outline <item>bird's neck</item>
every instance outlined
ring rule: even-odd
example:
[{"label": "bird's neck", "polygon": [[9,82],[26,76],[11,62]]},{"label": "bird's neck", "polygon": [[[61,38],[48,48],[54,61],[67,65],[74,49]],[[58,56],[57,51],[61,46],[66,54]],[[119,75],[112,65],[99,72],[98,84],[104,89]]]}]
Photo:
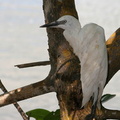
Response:
[{"label": "bird's neck", "polygon": [[73,52],[77,55],[79,55],[76,53],[80,50],[78,50],[79,46],[78,47],[79,43],[79,36],[80,28],[78,29],[76,28],[74,29],[70,30],[72,29],[66,30],[65,30],[63,34],[64,34],[64,36],[69,43],[72,48],[73,48]]}]

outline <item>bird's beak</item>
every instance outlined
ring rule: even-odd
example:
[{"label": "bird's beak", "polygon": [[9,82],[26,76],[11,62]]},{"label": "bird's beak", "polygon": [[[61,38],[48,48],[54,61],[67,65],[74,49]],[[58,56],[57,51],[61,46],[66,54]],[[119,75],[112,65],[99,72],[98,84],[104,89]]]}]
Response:
[{"label": "bird's beak", "polygon": [[59,25],[59,22],[55,21],[56,22],[50,22],[52,23],[45,24],[39,27],[54,27]]},{"label": "bird's beak", "polygon": [[56,21],[46,24],[45,24],[39,27],[47,27],[54,28],[58,28],[58,25],[62,25],[66,23],[68,21],[65,20],[61,20],[63,21]]}]

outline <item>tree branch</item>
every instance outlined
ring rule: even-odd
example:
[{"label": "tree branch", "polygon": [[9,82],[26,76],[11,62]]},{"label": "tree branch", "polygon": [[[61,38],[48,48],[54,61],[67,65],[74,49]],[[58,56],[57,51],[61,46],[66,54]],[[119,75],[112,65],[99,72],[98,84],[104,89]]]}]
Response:
[{"label": "tree branch", "polygon": [[33,67],[37,66],[41,66],[50,65],[50,61],[41,61],[39,62],[26,63],[24,64],[15,65],[15,67],[22,68]]},{"label": "tree branch", "polygon": [[103,114],[102,117],[103,115],[102,119],[120,119],[120,111],[118,110],[110,110],[103,107],[102,110]]},{"label": "tree branch", "polygon": [[52,83],[49,77],[48,77],[42,81],[36,83],[23,87],[19,88],[15,90],[13,90],[9,92],[2,95],[0,95],[0,107],[10,104],[14,103],[15,102],[27,99],[33,97],[44,94],[51,92],[54,92],[55,91]]},{"label": "tree branch", "polygon": [[[28,118],[20,106],[16,101],[15,103],[12,104],[16,107],[16,108],[24,120],[28,120]],[[0,87],[4,93],[8,92],[4,85],[2,83],[0,79]]]}]

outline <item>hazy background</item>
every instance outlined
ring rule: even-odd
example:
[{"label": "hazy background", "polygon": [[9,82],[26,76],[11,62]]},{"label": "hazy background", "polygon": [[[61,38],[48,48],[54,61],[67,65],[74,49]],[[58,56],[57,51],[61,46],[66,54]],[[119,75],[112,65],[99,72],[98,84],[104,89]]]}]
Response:
[{"label": "hazy background", "polygon": [[[0,0],[0,78],[8,90],[12,90],[32,83],[36,82],[45,78],[49,72],[50,69],[49,66],[43,67],[38,67],[23,69],[18,69],[13,66],[17,64],[30,62],[37,61],[49,60],[47,49],[48,49],[47,37],[45,29],[41,29],[38,27],[44,23],[44,17],[42,7],[42,0]],[[111,0],[107,1],[103,0],[76,0],[76,8],[78,12],[80,21],[82,26],[88,23],[93,22],[98,24],[102,26],[105,30],[106,36],[106,40],[120,25],[120,0]],[[19,102],[24,111],[26,111],[37,108],[44,108],[50,110],[55,110],[59,108],[55,93],[51,93],[49,94],[40,96]],[[104,93],[110,93],[118,95],[115,98],[104,104],[107,108],[118,109],[120,110],[120,86],[119,88],[120,82],[120,71],[111,81],[105,89]],[[4,107],[0,108],[0,120],[23,120],[19,114],[12,104]],[[0,95],[2,92],[0,89]]]}]

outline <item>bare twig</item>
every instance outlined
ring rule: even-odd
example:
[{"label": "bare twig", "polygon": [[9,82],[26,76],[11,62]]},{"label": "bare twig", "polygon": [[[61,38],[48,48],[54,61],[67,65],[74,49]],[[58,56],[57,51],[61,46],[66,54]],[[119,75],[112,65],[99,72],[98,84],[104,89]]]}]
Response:
[{"label": "bare twig", "polygon": [[15,67],[22,68],[33,67],[37,66],[41,66],[50,65],[50,61],[40,61],[42,62],[37,62],[27,63],[23,64],[15,65]]},{"label": "bare twig", "polygon": [[53,86],[52,83],[52,82],[46,80],[50,80],[51,79],[47,78],[45,79],[44,80],[30,85],[16,89],[12,91],[6,93],[0,96],[0,107],[10,104],[14,103],[14,102],[23,100],[33,97],[44,94],[51,92],[54,92],[55,91]]},{"label": "bare twig", "polygon": [[[15,102],[13,103],[16,108],[21,115],[24,120],[30,120],[28,118],[20,106],[17,102]],[[8,92],[4,85],[3,84],[1,80],[0,81],[0,87],[4,93],[7,93]]]}]

